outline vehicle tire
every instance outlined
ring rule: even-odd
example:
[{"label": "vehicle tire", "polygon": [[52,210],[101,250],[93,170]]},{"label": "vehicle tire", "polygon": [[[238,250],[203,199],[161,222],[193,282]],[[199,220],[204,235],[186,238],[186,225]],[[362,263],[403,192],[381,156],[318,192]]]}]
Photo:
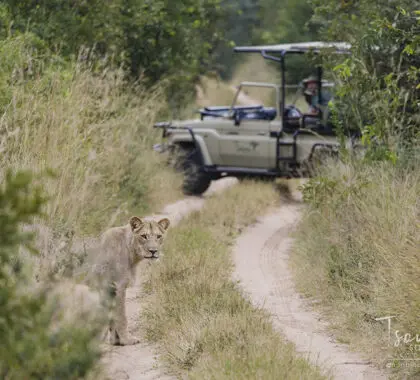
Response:
[{"label": "vehicle tire", "polygon": [[334,149],[329,147],[324,147],[326,148],[321,148],[316,150],[310,160],[306,161],[304,166],[309,177],[313,177],[319,174],[322,169],[329,163],[333,162],[337,162],[339,160],[339,156],[338,152]]},{"label": "vehicle tire", "polygon": [[202,171],[200,163],[199,156],[198,152],[191,152],[191,154],[186,157],[183,162],[183,173],[184,177],[183,184],[183,193],[186,195],[200,195],[204,193],[209,187],[211,183],[211,177],[206,173]]},{"label": "vehicle tire", "polygon": [[187,149],[189,148],[184,148],[177,144],[170,148],[170,152],[168,158],[168,165],[173,168],[176,172],[182,173],[183,172],[184,162],[189,154],[192,152],[193,148]]}]

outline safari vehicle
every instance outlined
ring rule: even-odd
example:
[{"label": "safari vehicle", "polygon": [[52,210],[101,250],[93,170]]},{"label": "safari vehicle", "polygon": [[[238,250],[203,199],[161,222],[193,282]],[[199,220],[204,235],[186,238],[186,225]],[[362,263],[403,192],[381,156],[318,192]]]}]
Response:
[{"label": "safari vehicle", "polygon": [[[245,82],[241,83],[231,105],[208,107],[199,110],[200,118],[193,120],[162,122],[155,124],[154,128],[161,128],[167,143],[154,145],[154,150],[161,152],[168,152],[170,161],[176,168],[184,173],[183,189],[185,194],[197,195],[206,191],[212,181],[225,176],[270,178],[283,177],[306,177],[311,175],[314,164],[324,157],[338,152],[339,142],[325,113],[321,112],[316,116],[303,113],[294,104],[286,105],[286,56],[292,54],[318,53],[325,49],[340,54],[349,53],[350,46],[345,43],[334,43],[313,42],[304,43],[242,47],[235,47],[236,52],[260,53],[263,57],[280,63],[282,81],[280,85],[269,83]],[[247,87],[273,88],[276,97],[274,107],[267,107],[263,105],[239,106],[237,102],[241,92]],[[322,67],[317,66],[318,97],[320,101],[326,84],[322,79]],[[349,137],[345,143],[350,149],[353,140]]]}]

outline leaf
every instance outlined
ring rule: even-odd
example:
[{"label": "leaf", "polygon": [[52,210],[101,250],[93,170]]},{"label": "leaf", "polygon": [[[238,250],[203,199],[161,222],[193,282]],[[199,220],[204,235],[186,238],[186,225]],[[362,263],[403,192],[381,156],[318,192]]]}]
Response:
[{"label": "leaf", "polygon": [[415,51],[414,50],[413,46],[409,44],[407,45],[406,45],[403,51],[403,53],[407,54],[408,55],[413,55]]}]

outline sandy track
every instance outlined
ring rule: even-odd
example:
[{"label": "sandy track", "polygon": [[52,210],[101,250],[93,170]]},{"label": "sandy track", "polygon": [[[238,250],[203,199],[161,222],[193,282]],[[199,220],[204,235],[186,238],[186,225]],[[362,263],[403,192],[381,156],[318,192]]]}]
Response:
[{"label": "sandy track", "polygon": [[298,352],[315,364],[319,365],[325,370],[325,374],[332,375],[337,379],[362,380],[372,380],[387,379],[385,375],[371,366],[358,355],[349,351],[345,345],[334,342],[326,330],[327,325],[317,313],[313,312],[295,290],[292,276],[288,267],[288,262],[292,240],[290,233],[298,221],[302,206],[296,203],[291,203],[281,207],[271,214],[260,219],[257,224],[247,229],[237,241],[234,249],[235,279],[240,281],[245,292],[249,294],[254,305],[265,308],[272,316],[274,326],[290,341],[294,343]]},{"label": "sandy track", "polygon": [[[103,362],[108,379],[117,380],[129,379],[132,380],[150,380],[161,379],[163,380],[172,379],[173,377],[165,373],[163,368],[158,365],[157,358],[157,354],[154,347],[143,341],[140,344],[131,346],[116,346],[104,345],[105,355],[104,353]],[[206,198],[222,191],[236,183],[236,179],[229,178],[213,182],[208,191],[201,197],[188,197],[165,207],[160,214],[151,216],[150,218],[159,218],[165,216],[169,218],[173,227],[176,224],[183,218],[194,211],[201,209],[204,205]],[[142,338],[142,330],[139,316],[141,308],[142,294],[141,279],[139,279],[137,284],[133,287],[127,289],[127,295],[126,308],[129,331],[134,334]],[[138,271],[141,278],[141,266]]]}]

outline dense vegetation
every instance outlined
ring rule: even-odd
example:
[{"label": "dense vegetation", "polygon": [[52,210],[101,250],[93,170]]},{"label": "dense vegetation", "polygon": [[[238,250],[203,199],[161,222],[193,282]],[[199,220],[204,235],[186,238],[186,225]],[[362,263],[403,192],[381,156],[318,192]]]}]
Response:
[{"label": "dense vegetation", "polygon": [[208,0],[202,1],[192,0],[174,1],[117,0],[108,2],[96,1],[76,1],[64,2],[59,0],[37,1],[18,1],[9,0],[2,2],[0,14],[3,38],[28,31],[34,34],[53,52],[65,58],[78,56],[82,47],[92,49],[102,57],[107,57],[117,65],[122,65],[136,78],[142,75],[153,84],[164,77],[177,78],[177,84],[181,85],[183,81],[189,81],[202,71],[207,62],[213,45],[223,37],[218,32],[220,26],[222,10],[219,0]]},{"label": "dense vegetation", "polygon": [[[235,67],[230,44],[275,43],[320,39],[349,41],[353,44],[352,55],[343,61],[328,60],[338,87],[334,110],[339,129],[351,128],[359,131],[369,150],[362,165],[346,166],[311,181],[305,190],[310,213],[303,224],[297,258],[318,259],[319,276],[329,291],[311,294],[333,309],[336,303],[356,305],[347,316],[339,314],[341,325],[348,327],[347,341],[356,340],[358,325],[353,322],[382,313],[397,314],[401,329],[417,334],[420,328],[414,314],[418,308],[418,261],[415,248],[418,244],[418,232],[413,231],[418,217],[419,181],[418,175],[420,68],[420,2],[409,0],[351,1],[197,0],[116,0],[112,1],[6,0],[0,3],[0,174],[3,185],[0,195],[1,272],[2,298],[1,338],[4,343],[0,373],[4,378],[69,378],[85,375],[93,366],[98,353],[93,347],[84,358],[60,355],[62,351],[75,352],[93,336],[93,331],[62,330],[64,335],[48,336],[49,313],[43,298],[33,301],[19,294],[33,275],[9,264],[19,245],[28,241],[16,231],[22,222],[47,227],[46,245],[36,244],[41,253],[33,262],[48,261],[47,275],[61,273],[66,261],[58,247],[62,237],[75,230],[77,237],[98,232],[104,228],[124,221],[133,212],[143,214],[177,197],[177,180],[149,149],[157,136],[150,127],[156,119],[178,111],[194,98],[194,85],[200,76],[214,69],[228,79]],[[9,174],[23,169],[38,173],[52,170],[54,175],[39,180],[49,200],[44,206],[42,221],[37,216],[42,203],[37,192],[31,199],[31,186],[25,176]],[[300,80],[306,73],[297,62],[289,66],[290,81]],[[405,192],[410,195],[405,201],[392,197],[391,188],[398,193]],[[14,334],[20,337],[24,331],[26,337],[19,346],[14,345]],[[399,291],[404,292],[404,299],[391,303]],[[36,329],[29,323],[31,314],[39,323]],[[70,345],[62,343],[69,335],[76,338]],[[322,224],[313,215],[322,215]],[[364,332],[372,333],[368,323]],[[350,207],[353,213],[341,213]],[[79,372],[71,372],[76,364]]]},{"label": "dense vegetation", "polygon": [[31,237],[28,233],[23,233],[20,227],[33,221],[33,217],[40,214],[46,199],[41,188],[31,184],[31,174],[23,172],[13,173],[9,171],[4,175],[0,190],[0,334],[2,342],[0,349],[0,378],[5,379],[75,379],[86,378],[94,369],[100,353],[94,342],[100,329],[96,316],[86,325],[87,319],[77,318],[75,314],[66,319],[62,315],[56,299],[50,296],[48,284],[42,284],[36,291],[26,263],[19,260],[19,250],[24,248],[35,251]]},{"label": "dense vegetation", "polygon": [[[413,364],[414,359],[418,360],[418,350],[415,342],[399,342],[396,331],[415,337],[420,328],[418,317],[419,303],[419,263],[418,250],[420,239],[418,222],[420,186],[419,172],[393,166],[389,161],[373,164],[343,164],[329,169],[307,185],[304,191],[308,203],[307,210],[297,233],[292,261],[300,291],[317,300],[317,304],[326,314],[326,318],[331,322],[336,337],[342,342],[350,344],[353,349],[367,353],[376,364],[383,368],[391,366],[402,375],[411,373],[413,380],[419,373]],[[390,343],[387,323],[374,319],[393,315]]]},{"label": "dense vegetation", "polygon": [[[334,110],[341,121],[340,127],[358,129],[369,151],[361,162],[351,162],[346,155],[342,163],[322,172],[303,188],[308,208],[297,235],[293,262],[299,286],[308,295],[314,297],[333,325],[336,336],[356,349],[365,351],[378,365],[390,368],[396,372],[398,378],[418,378],[420,372],[415,363],[419,361],[418,344],[400,341],[397,334],[405,333],[415,337],[420,330],[418,315],[419,306],[419,228],[418,221],[420,205],[419,149],[420,127],[419,109],[420,53],[420,3],[416,1],[313,1],[315,11],[314,18],[322,27],[319,32],[323,38],[349,41],[353,44],[352,55],[343,62],[331,62],[338,88]],[[390,315],[395,316],[392,322],[391,341],[388,342],[388,326],[374,319]]]},{"label": "dense vegetation", "polygon": [[347,41],[353,44],[352,56],[333,67],[339,88],[336,100],[336,108],[344,127],[357,128],[363,135],[364,142],[371,147],[370,158],[378,159],[387,158],[395,161],[397,155],[405,154],[418,146],[420,129],[419,106],[420,88],[419,84],[420,78],[420,1],[380,1],[340,2],[333,0],[327,2],[314,0],[316,14],[313,17],[323,26],[320,32],[325,38]]}]

